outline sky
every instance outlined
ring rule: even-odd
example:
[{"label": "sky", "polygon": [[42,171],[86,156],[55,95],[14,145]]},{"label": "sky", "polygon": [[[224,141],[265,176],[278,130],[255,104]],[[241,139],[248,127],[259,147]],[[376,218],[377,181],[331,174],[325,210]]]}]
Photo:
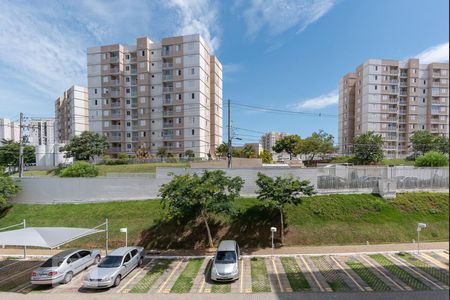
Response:
[{"label": "sky", "polygon": [[[424,63],[449,61],[449,0],[239,0],[216,1],[208,0],[122,1],[116,0],[36,1],[2,0],[0,4],[0,115],[17,121],[20,111],[31,117],[54,117],[54,100],[73,84],[87,85],[86,64],[86,49],[93,46],[119,43],[134,44],[138,36],[147,36],[156,41],[168,36],[200,33],[210,45],[223,65],[224,126],[226,122],[226,100],[231,98],[233,136],[242,139],[236,144],[259,141],[260,132],[279,131],[298,134],[303,138],[320,129],[337,136],[338,90],[339,79],[369,58],[404,59],[415,57],[422,59]],[[285,114],[245,107],[241,104],[306,113]],[[225,140],[228,133],[224,130]]]}]

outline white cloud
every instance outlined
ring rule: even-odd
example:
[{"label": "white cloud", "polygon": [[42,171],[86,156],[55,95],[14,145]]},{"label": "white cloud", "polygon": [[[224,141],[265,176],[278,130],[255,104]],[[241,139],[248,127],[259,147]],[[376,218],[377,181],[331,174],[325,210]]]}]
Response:
[{"label": "white cloud", "polygon": [[337,89],[326,94],[316,97],[301,101],[301,102],[297,103],[292,106],[294,109],[303,110],[301,109],[314,110],[321,109],[338,103],[339,95],[339,93]]},{"label": "white cloud", "polygon": [[427,64],[435,62],[448,62],[449,60],[449,42],[441,44],[428,48],[414,57],[419,58],[420,62],[424,64]]},{"label": "white cloud", "polygon": [[266,28],[271,36],[275,36],[288,30],[294,27],[297,28],[297,32],[301,32],[328,12],[335,4],[335,0],[253,0],[250,6],[245,10],[244,15],[247,27],[247,32],[250,36],[254,36],[264,28]]},{"label": "white cloud", "polygon": [[224,64],[222,65],[223,73],[227,74],[239,72],[242,70],[243,70],[243,65],[239,64],[236,64],[230,63],[228,64]]},{"label": "white cloud", "polygon": [[177,19],[179,20],[176,24],[177,27],[176,34],[182,35],[195,34],[199,33],[209,45],[213,51],[217,50],[220,45],[220,37],[219,39],[220,29],[218,19],[218,8],[216,4],[208,0],[192,0],[188,1],[182,0],[169,0],[167,4],[169,8],[175,8],[177,11]]}]

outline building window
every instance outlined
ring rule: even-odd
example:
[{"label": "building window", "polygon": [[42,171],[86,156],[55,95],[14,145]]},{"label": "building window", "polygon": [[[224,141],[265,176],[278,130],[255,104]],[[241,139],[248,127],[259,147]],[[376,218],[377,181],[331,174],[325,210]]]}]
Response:
[{"label": "building window", "polygon": [[95,105],[97,106],[98,104],[98,100],[94,100]]},{"label": "building window", "polygon": [[191,68],[191,74],[194,75],[195,73],[195,69],[193,68]]},{"label": "building window", "polygon": [[129,71],[130,69],[130,67],[128,66],[126,66],[126,71]]},{"label": "building window", "polygon": [[141,62],[139,65],[140,68],[145,68],[145,62]]},{"label": "building window", "polygon": [[141,56],[145,56],[145,50],[142,50],[141,52]]},{"label": "building window", "polygon": [[154,78],[154,74],[152,74],[152,78]]},{"label": "building window", "polygon": [[94,91],[94,94],[97,94],[97,89],[95,87]]},{"label": "building window", "polygon": [[145,97],[140,97],[140,103],[143,104],[146,102]]},{"label": "building window", "polygon": [[145,79],[145,75],[144,74],[140,74],[139,77],[140,80],[144,80]]},{"label": "building window", "polygon": [[377,85],[376,86],[375,84],[374,89],[377,90]]},{"label": "building window", "polygon": [[193,92],[191,95],[192,100],[193,99],[195,99],[195,94]]},{"label": "building window", "polygon": [[196,130],[192,129],[192,135],[195,135],[195,131]]}]

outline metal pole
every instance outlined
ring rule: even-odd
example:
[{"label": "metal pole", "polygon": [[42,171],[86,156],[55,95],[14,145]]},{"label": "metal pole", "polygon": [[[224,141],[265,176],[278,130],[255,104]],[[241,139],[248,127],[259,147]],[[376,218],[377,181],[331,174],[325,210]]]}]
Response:
[{"label": "metal pole", "polygon": [[19,177],[20,179],[23,175],[23,166],[24,162],[23,155],[24,148],[23,143],[23,113],[20,113],[19,135]]},{"label": "metal pole", "polygon": [[417,231],[418,236],[417,247],[417,251],[419,255],[420,252],[420,230]]},{"label": "metal pole", "polygon": [[127,247],[127,231],[125,232],[126,240],[125,247]]},{"label": "metal pole", "polygon": [[228,161],[228,168],[231,168],[232,166],[232,147],[231,128],[231,112],[230,103],[230,99],[228,99],[228,151],[227,155]]},{"label": "metal pole", "polygon": [[272,259],[274,255],[274,233],[272,230]]},{"label": "metal pole", "polygon": [[106,235],[106,242],[105,240],[106,246],[106,256],[108,253],[108,229],[109,231],[108,226],[108,219],[107,217],[105,221],[106,231],[105,229]]},{"label": "metal pole", "polygon": [[[24,259],[26,259],[26,246],[24,246]],[[26,221],[24,218],[23,222],[24,230],[26,227]]]}]

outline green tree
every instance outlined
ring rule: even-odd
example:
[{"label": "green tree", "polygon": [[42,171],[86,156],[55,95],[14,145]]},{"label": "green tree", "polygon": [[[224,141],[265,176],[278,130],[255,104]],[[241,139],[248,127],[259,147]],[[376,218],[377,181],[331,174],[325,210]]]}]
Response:
[{"label": "green tree", "polygon": [[287,204],[292,204],[296,205],[302,202],[302,195],[310,196],[315,194],[314,186],[309,184],[311,183],[305,180],[301,181],[291,177],[277,177],[274,179],[264,174],[259,172],[257,176],[258,176],[256,183],[259,187],[257,199],[263,200],[265,206],[274,208],[279,210],[280,214],[281,238],[281,243],[284,244],[284,212]]},{"label": "green tree", "polygon": [[228,144],[224,142],[223,143],[219,145],[216,149],[216,152],[217,156],[222,157],[222,158],[227,156],[228,150]]},{"label": "green tree", "polygon": [[1,175],[0,176],[0,212],[9,207],[10,205],[10,200],[20,191],[20,187],[9,177]]},{"label": "green tree", "polygon": [[447,137],[443,136],[435,136],[434,138],[433,145],[435,146],[434,149],[436,151],[443,153],[449,153],[449,140]]},{"label": "green tree", "polygon": [[233,209],[233,201],[237,198],[244,182],[240,177],[228,177],[225,172],[221,170],[215,171],[206,171],[200,175],[196,174],[190,175],[191,174],[174,175],[173,179],[168,183],[162,185],[160,192],[163,208],[167,210],[169,216],[174,217],[194,213],[196,217],[201,217],[206,229],[210,248],[214,248],[209,222],[211,214],[230,213]]},{"label": "green tree", "polygon": [[265,149],[261,152],[260,157],[261,158],[263,163],[267,164],[272,163],[273,159],[272,154],[271,152]]},{"label": "green tree", "polygon": [[[13,167],[18,166],[19,162],[19,150],[20,146],[18,142],[15,142],[11,140],[7,140],[3,139],[2,142],[2,146],[0,146],[0,165],[7,167]],[[24,147],[24,163],[26,164],[35,163],[36,161],[35,150],[34,146],[26,145]]]},{"label": "green tree", "polygon": [[299,143],[299,147],[298,152],[309,157],[308,159],[311,163],[317,155],[321,155],[328,154],[335,152],[335,148],[333,145],[334,141],[334,137],[330,134],[327,133],[320,129],[319,132],[313,132],[311,136],[304,139]]},{"label": "green tree", "polygon": [[193,150],[189,149],[187,150],[186,150],[184,154],[185,154],[185,157],[192,158],[196,157],[195,156],[195,154]]},{"label": "green tree", "polygon": [[412,144],[412,149],[414,153],[419,154],[423,154],[430,151],[435,150],[435,147],[434,142],[435,138],[432,134],[427,131],[417,131],[410,137],[410,141]]},{"label": "green tree", "polygon": [[448,159],[446,155],[442,153],[434,151],[430,151],[416,158],[415,162],[415,166],[418,167],[443,167],[448,165]]},{"label": "green tree", "polygon": [[256,158],[257,156],[257,154],[254,148],[250,145],[245,145],[240,152],[240,157],[245,158]]},{"label": "green tree", "polygon": [[297,155],[299,154],[299,150],[300,144],[302,141],[299,135],[288,135],[275,142],[277,143],[273,146],[273,150],[277,153],[285,152],[289,154],[290,160],[292,160],[292,157]]},{"label": "green tree", "polygon": [[157,152],[157,156],[161,158],[167,157],[168,155],[167,149],[164,147],[159,147]]},{"label": "green tree", "polygon": [[382,160],[384,156],[383,155],[382,147],[384,142],[382,136],[375,134],[372,132],[366,132],[368,133],[361,134],[355,137],[353,141],[354,147],[354,152],[355,160],[360,164],[369,164],[378,162]]},{"label": "green tree", "polygon": [[106,136],[100,135],[100,134],[87,131],[81,133],[81,135],[72,137],[68,143],[68,144],[60,148],[60,151],[66,151],[65,157],[73,157],[77,160],[92,160],[96,156],[103,156],[104,152],[109,146]]}]

